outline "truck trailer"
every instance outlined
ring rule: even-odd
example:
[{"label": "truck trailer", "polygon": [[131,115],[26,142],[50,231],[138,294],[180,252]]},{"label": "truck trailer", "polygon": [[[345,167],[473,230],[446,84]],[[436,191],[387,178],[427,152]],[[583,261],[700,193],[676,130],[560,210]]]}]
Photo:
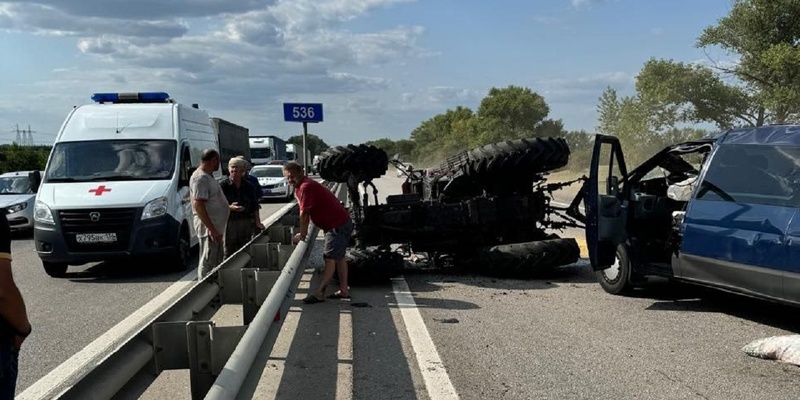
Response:
[{"label": "truck trailer", "polygon": [[227,164],[230,159],[240,155],[249,160],[251,156],[250,152],[249,133],[249,129],[238,125],[220,118],[211,118],[212,127],[218,139],[221,165],[223,174],[228,175]]}]

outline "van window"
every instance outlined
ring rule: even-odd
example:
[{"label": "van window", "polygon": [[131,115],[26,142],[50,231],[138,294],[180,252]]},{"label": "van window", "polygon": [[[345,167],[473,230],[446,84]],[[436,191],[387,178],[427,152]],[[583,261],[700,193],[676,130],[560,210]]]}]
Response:
[{"label": "van window", "polygon": [[800,206],[800,148],[796,147],[755,145],[723,145],[718,148],[712,159],[705,177],[698,190],[697,199],[723,201],[782,206]]},{"label": "van window", "polygon": [[57,143],[52,150],[52,156],[45,173],[44,182],[118,181],[127,180],[151,180],[170,179],[174,173],[175,165],[176,142],[172,140],[101,140],[99,141],[65,142]]},{"label": "van window", "polygon": [[189,148],[184,146],[181,158],[180,167],[180,179],[181,183],[185,183],[189,182],[190,177],[189,176],[189,168],[191,168],[191,161]]}]

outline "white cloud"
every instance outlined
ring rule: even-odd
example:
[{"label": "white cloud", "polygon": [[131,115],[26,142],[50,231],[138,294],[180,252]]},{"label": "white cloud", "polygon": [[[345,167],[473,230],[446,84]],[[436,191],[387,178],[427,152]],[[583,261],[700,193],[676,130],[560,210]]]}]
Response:
[{"label": "white cloud", "polygon": [[[11,122],[20,115],[37,115],[37,122],[49,125],[45,130],[54,132],[71,106],[86,103],[93,91],[167,91],[180,102],[199,103],[221,116],[233,115],[243,119],[236,122],[260,132],[283,124],[278,112],[281,101],[315,101],[326,98],[330,107],[348,111],[343,105],[364,103],[357,109],[369,109],[375,120],[384,119],[393,110],[376,108],[393,83],[377,67],[389,63],[404,63],[434,54],[416,44],[425,31],[420,26],[390,26],[355,32],[348,29],[347,23],[378,9],[400,5],[414,0],[141,0],[69,1],[42,0],[38,1],[0,1],[0,30],[74,37],[79,56],[90,61],[81,68],[59,68],[30,88],[20,89],[23,104],[51,104],[53,113],[42,113],[31,107],[23,111],[0,99],[0,124]],[[76,93],[72,96],[51,96],[45,103],[33,98],[36,90],[58,93]],[[336,123],[332,120],[321,129],[335,129]],[[390,126],[407,128],[395,118]],[[193,29],[193,24],[209,29]]]},{"label": "white cloud", "polygon": [[533,89],[543,96],[548,103],[555,102],[575,102],[577,103],[590,102],[595,105],[597,99],[608,86],[615,88],[618,92],[623,93],[629,92],[634,88],[635,80],[635,75],[630,73],[622,72],[610,72],[608,73],[600,73],[572,78],[556,78],[541,80],[535,82]]},{"label": "white cloud", "polygon": [[665,31],[663,28],[656,27],[650,29],[650,33],[656,36],[658,36],[663,35]]},{"label": "white cloud", "polygon": [[613,0],[570,0],[573,7],[578,8],[589,6],[593,4],[597,4],[606,3],[611,1]]}]

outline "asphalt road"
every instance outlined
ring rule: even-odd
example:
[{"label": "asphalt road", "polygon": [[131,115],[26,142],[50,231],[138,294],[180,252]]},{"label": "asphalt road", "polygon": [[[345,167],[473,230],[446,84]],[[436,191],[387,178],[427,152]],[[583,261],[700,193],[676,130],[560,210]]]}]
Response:
[{"label": "asphalt road", "polygon": [[[748,357],[740,350],[747,342],[768,336],[800,333],[797,309],[718,292],[657,282],[629,297],[608,295],[599,287],[585,258],[536,280],[506,280],[450,271],[407,273],[404,278],[442,364],[428,369],[443,371],[460,399],[796,399],[800,390],[800,367]],[[265,355],[259,365],[260,383],[241,398],[388,399],[442,399],[447,385],[440,379],[431,379],[419,364],[431,358],[431,352],[420,352],[412,340],[421,330],[402,316],[395,288],[391,284],[353,288],[351,300],[327,300],[322,304],[306,305],[299,301],[307,292],[308,273],[269,358]],[[376,182],[382,196],[398,191],[402,180],[390,174]],[[564,236],[582,237],[581,231],[569,230]]]},{"label": "asphalt road", "polygon": [[[159,263],[140,264],[106,263],[93,263],[77,267],[70,267],[67,278],[55,279],[46,275],[36,254],[31,234],[15,234],[12,244],[14,277],[23,295],[33,327],[33,333],[24,344],[20,357],[20,370],[17,389],[18,394],[76,353],[159,294],[190,271],[179,273],[163,273]],[[262,203],[261,217],[265,218],[284,206],[285,202],[278,200],[269,200]]]}]

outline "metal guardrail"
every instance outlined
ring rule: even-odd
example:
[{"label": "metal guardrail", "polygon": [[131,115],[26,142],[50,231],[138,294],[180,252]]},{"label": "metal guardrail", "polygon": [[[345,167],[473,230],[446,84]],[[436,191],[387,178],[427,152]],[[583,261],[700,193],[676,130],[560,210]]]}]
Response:
[{"label": "metal guardrail", "polygon": [[[192,398],[229,399],[236,395],[257,354],[254,350],[260,347],[293,281],[313,246],[314,240],[292,245],[291,239],[299,224],[297,204],[293,201],[263,222],[267,229],[217,267],[176,299],[168,299],[155,317],[149,319],[125,338],[114,340],[105,349],[94,354],[77,354],[83,361],[80,368],[59,366],[23,392],[18,398],[31,399],[112,399],[116,394],[133,390],[132,385],[139,387],[153,383],[163,370],[189,369]],[[242,304],[243,326],[217,327],[210,318],[224,304]],[[315,238],[318,231],[313,225],[308,238]],[[337,183],[332,189],[336,194],[342,188]]]}]

